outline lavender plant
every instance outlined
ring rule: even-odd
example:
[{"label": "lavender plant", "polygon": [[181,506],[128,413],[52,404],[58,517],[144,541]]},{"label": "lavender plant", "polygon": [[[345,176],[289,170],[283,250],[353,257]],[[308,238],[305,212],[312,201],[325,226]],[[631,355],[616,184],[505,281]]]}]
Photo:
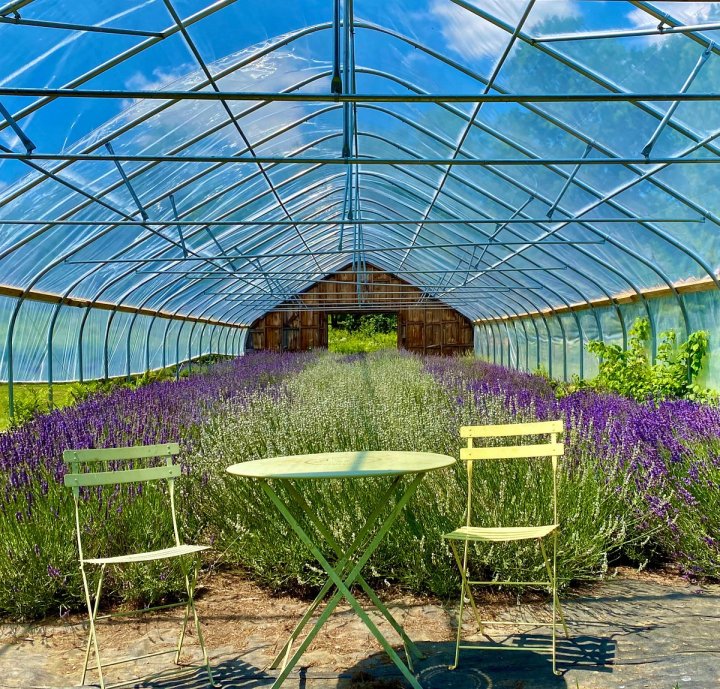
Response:
[{"label": "lavender plant", "polygon": [[[0,435],[0,612],[17,618],[32,617],[82,605],[70,491],[61,484],[66,470],[61,453],[68,448],[107,447],[181,441],[185,478],[179,482],[181,504],[187,484],[204,480],[187,461],[200,429],[221,402],[253,393],[303,368],[314,356],[305,354],[287,355],[260,353],[216,365],[203,374],[178,381],[162,381],[134,389],[117,389],[108,395],[96,394],[77,405],[40,416],[18,429]],[[88,548],[106,552],[111,545],[120,550],[166,545],[170,540],[169,523],[157,524],[154,529],[149,526],[166,496],[153,486],[138,501],[135,489],[84,492]],[[109,597],[143,603],[170,595],[182,588],[172,571],[144,573],[139,567],[113,571],[105,589]],[[191,510],[183,510],[188,538],[196,538],[198,529]]]},{"label": "lavender plant", "polygon": [[[585,389],[558,398],[549,380],[471,359],[420,358],[398,353],[355,356],[259,353],[215,366],[201,375],[93,396],[73,407],[46,414],[0,438],[0,614],[27,618],[81,605],[69,491],[63,487],[62,450],[181,440],[184,470],[180,499],[187,539],[213,540],[217,562],[244,566],[259,580],[279,588],[315,587],[322,577],[254,483],[226,475],[226,465],[259,457],[321,451],[364,449],[424,450],[457,455],[459,425],[563,417],[568,454],[562,462],[560,568],[564,581],[601,576],[615,555],[642,561],[651,558],[677,561],[689,576],[720,576],[720,408],[686,400],[644,403]],[[368,573],[379,580],[394,580],[416,591],[456,592],[456,571],[441,535],[463,521],[466,477],[460,464],[455,469],[427,475],[417,495],[370,562]],[[490,525],[546,521],[549,502],[537,499],[549,478],[535,466],[489,462],[475,471],[476,521]],[[129,549],[137,543],[152,547],[168,535],[167,525],[151,532],[147,525],[164,492],[150,487],[139,500],[133,490],[85,493],[90,547]],[[343,540],[351,539],[383,481],[305,482],[306,496]],[[108,582],[111,597],[140,604],[173,596],[181,587],[172,569],[146,573],[141,568],[124,570]],[[542,561],[534,547],[495,545],[473,551],[473,565],[480,575],[500,578],[541,574]]]},{"label": "lavender plant", "polygon": [[[503,395],[483,394],[466,366],[428,358],[424,371],[422,359],[408,355],[380,353],[349,361],[328,355],[272,391],[228,402],[200,434],[195,461],[210,478],[207,488],[213,497],[201,503],[207,527],[214,532],[225,560],[241,564],[266,584],[282,588],[316,586],[323,577],[253,481],[225,475],[227,464],[268,456],[331,451],[384,449],[430,451],[458,456],[460,425],[502,422],[535,417],[535,409],[512,406]],[[562,474],[563,521],[569,525],[560,550],[561,575],[565,581],[596,577],[606,571],[607,557],[636,535],[636,524],[644,506],[630,481],[610,479],[594,460],[595,450],[574,429],[569,442],[577,445]],[[466,491],[464,467],[459,464],[452,470],[428,474],[415,498],[380,546],[368,568],[372,577],[397,581],[416,591],[429,590],[444,596],[456,590],[457,572],[449,550],[441,535],[462,524]],[[550,473],[529,465],[487,462],[476,469],[477,524],[541,523],[550,518]],[[382,481],[305,481],[300,487],[309,503],[319,511],[341,540],[349,541],[374,501]],[[542,574],[544,564],[534,543],[512,548],[496,544],[488,549],[475,549],[473,565],[484,575],[501,579]],[[528,396],[546,389],[542,379],[519,377]],[[618,461],[617,453],[606,462]],[[547,497],[540,500],[541,488]]]},{"label": "lavender plant", "polygon": [[470,359],[450,361],[431,359],[426,365],[447,389],[467,389],[479,400],[499,400],[514,415],[531,415],[540,419],[564,417],[567,431],[568,455],[574,467],[590,461],[611,485],[627,485],[632,501],[622,510],[636,513],[637,532],[624,552],[636,558],[675,562],[689,575],[718,577],[720,572],[720,408],[688,400],[638,402],[621,396],[580,390],[558,399],[545,378]]}]

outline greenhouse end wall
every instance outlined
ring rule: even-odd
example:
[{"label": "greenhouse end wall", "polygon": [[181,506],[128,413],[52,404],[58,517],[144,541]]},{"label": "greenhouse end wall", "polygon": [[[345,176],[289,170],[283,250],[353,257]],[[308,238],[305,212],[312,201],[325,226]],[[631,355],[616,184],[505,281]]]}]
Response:
[{"label": "greenhouse end wall", "polygon": [[623,346],[627,344],[628,333],[637,318],[649,318],[652,331],[651,353],[654,359],[663,332],[674,330],[680,339],[687,338],[688,331],[706,330],[709,334],[709,350],[697,383],[720,391],[720,293],[715,290],[681,294],[682,304],[675,298],[660,298],[554,314],[550,313],[514,318],[479,321],[474,322],[474,348],[476,356],[484,360],[531,372],[541,369],[558,380],[570,380],[574,375],[588,380],[598,374],[597,359],[585,349],[590,340],[598,340]]}]

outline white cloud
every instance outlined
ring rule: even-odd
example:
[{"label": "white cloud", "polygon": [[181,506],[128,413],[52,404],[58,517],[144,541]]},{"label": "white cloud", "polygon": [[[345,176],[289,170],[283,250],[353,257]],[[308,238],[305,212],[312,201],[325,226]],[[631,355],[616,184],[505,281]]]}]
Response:
[{"label": "white cloud", "polygon": [[[667,13],[684,24],[697,24],[716,21],[720,18],[720,3],[708,2],[685,2],[681,3],[655,3],[655,7]],[[640,8],[635,8],[626,16],[634,28],[655,28],[659,23],[658,19]]]},{"label": "white cloud", "polygon": [[430,7],[431,13],[440,20],[442,33],[449,47],[462,55],[476,58],[498,54],[503,49],[507,42],[507,33],[464,9],[456,5],[447,3],[443,0],[434,0]]},{"label": "white cloud", "polygon": [[159,90],[167,86],[173,82],[185,76],[190,72],[197,68],[191,64],[184,63],[170,70],[165,70],[162,68],[154,68],[149,76],[139,71],[136,72],[125,81],[125,87],[129,90]]},{"label": "white cloud", "polygon": [[[483,19],[470,11],[447,0],[432,0],[429,7],[430,14],[440,22],[441,31],[449,47],[464,56],[474,58],[498,56],[508,43],[510,36],[508,32]],[[579,15],[579,8],[574,0],[542,0],[533,7],[524,25],[524,29],[529,30],[550,18],[567,18]],[[488,0],[482,3],[482,9],[501,20],[514,26],[518,22],[527,3],[526,0]]]}]

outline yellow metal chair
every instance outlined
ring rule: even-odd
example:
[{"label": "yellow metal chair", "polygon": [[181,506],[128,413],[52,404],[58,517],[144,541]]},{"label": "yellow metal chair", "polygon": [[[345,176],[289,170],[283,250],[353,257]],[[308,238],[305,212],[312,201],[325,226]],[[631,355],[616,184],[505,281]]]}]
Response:
[{"label": "yellow metal chair", "polygon": [[[552,592],[552,623],[524,623],[533,626],[552,626],[552,669],[555,674],[559,674],[556,667],[556,629],[559,618],[567,638],[568,632],[557,591],[557,535],[559,527],[557,509],[557,474],[558,458],[564,454],[564,444],[558,441],[558,434],[563,433],[563,421],[551,421],[501,425],[469,426],[460,428],[460,435],[468,441],[467,448],[461,448],[460,459],[466,462],[468,482],[466,524],[450,533],[443,535],[449,542],[461,574],[461,592],[454,665],[450,666],[451,671],[458,666],[460,649],[523,650],[519,647],[461,645],[463,609],[466,598],[470,603],[480,632],[484,632],[484,625],[498,625],[496,621],[484,623],[480,618],[470,587],[474,585],[533,586],[546,586]],[[536,526],[502,527],[484,527],[471,525],[473,476],[473,462],[483,460],[534,459],[532,458],[550,459],[552,466],[552,505],[553,523]],[[470,542],[506,542],[536,539],[544,560],[548,577],[548,581],[482,581],[470,580],[468,572],[468,559]],[[549,442],[489,447],[474,447],[474,438],[524,437],[528,436],[549,436]],[[548,558],[544,540],[550,537],[552,541],[552,558]],[[461,558],[458,546],[459,542],[464,544]]]},{"label": "yellow metal chair", "polygon": [[[183,544],[180,539],[176,515],[174,481],[181,473],[181,468],[171,460],[179,453],[178,443],[169,444],[103,449],[66,450],[63,457],[70,470],[64,477],[64,484],[72,489],[75,506],[75,525],[80,565],[89,617],[89,631],[80,684],[84,685],[88,669],[97,669],[100,688],[106,688],[97,635],[96,624],[105,570],[109,566],[117,566],[178,558],[185,578],[187,601],[175,604],[150,607],[136,612],[143,612],[185,605],[185,612],[177,644],[171,649],[104,663],[106,667],[169,653],[175,653],[175,664],[179,663],[188,622],[192,615],[210,685],[214,684],[200,624],[194,601],[194,593],[199,563],[197,555],[209,546]],[[142,483],[167,479],[168,485],[168,503],[174,534],[174,544],[162,549],[109,557],[86,557],[83,547],[83,533],[80,505],[84,502],[80,498],[81,488],[99,487],[130,483]],[[104,465],[108,462],[133,464],[139,460],[147,460],[152,458],[165,458],[164,462],[158,466],[109,470]],[[93,603],[86,570],[88,566],[100,567],[100,571],[95,598]],[[106,687],[116,687],[135,683],[148,677],[117,682]],[[96,665],[89,666],[91,646],[94,651]],[[108,618],[129,613],[117,613],[102,616]],[[182,671],[193,671],[195,667],[186,667]]]}]

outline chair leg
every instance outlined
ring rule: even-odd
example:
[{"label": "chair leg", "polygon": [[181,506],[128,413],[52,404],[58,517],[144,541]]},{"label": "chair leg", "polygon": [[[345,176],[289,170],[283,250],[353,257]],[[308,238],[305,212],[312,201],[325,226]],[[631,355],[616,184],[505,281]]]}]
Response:
[{"label": "chair leg", "polygon": [[461,578],[461,587],[459,611],[457,625],[456,644],[454,662],[448,669],[453,670],[457,668],[459,663],[459,658],[462,630],[464,603],[466,592],[468,588],[467,579],[468,541],[465,541],[463,559],[461,564],[454,542],[451,540],[451,547],[460,568]]},{"label": "chair leg", "polygon": [[547,556],[543,540],[539,539],[540,548],[545,562],[547,572],[551,583],[552,603],[552,667],[554,675],[561,675],[556,666],[556,635],[557,621],[559,616],[566,638],[570,638],[565,619],[558,595],[557,584],[557,536],[555,532],[553,535],[553,557],[552,568]]},{"label": "chair leg", "polygon": [[[479,613],[475,599],[470,586],[466,580],[465,594],[469,600],[479,632],[484,634],[484,626]],[[451,539],[450,543],[452,551],[459,569],[462,573],[463,567],[459,555],[453,541]]]},{"label": "chair leg", "polygon": [[80,685],[84,685],[87,673],[91,646],[94,648],[99,679],[100,688],[104,689],[104,681],[95,625],[95,621],[99,608],[99,604],[105,569],[105,565],[101,565],[100,576],[96,593],[94,606],[91,601],[89,585],[83,562],[80,566],[88,611],[89,619],[89,632],[81,676]]},{"label": "chair leg", "polygon": [[175,664],[179,664],[186,631],[189,618],[190,614],[190,606],[189,602],[185,605],[184,614],[181,630],[179,635],[175,657]]},{"label": "chair leg", "polygon": [[183,566],[188,599],[188,603],[181,636],[179,643],[177,656],[178,660],[187,623],[188,613],[192,612],[195,627],[203,657],[203,661],[208,677],[210,685],[214,687],[219,686],[214,680],[209,662],[209,658],[205,644],[200,622],[194,602],[194,593],[198,576],[199,562],[193,569],[192,579]]}]

